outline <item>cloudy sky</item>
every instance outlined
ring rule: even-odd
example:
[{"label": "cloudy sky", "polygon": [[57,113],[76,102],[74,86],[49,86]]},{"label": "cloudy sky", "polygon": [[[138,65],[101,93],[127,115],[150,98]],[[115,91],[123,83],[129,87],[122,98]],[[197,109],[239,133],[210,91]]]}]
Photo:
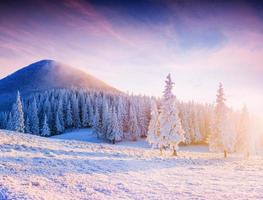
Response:
[{"label": "cloudy sky", "polygon": [[255,1],[217,1],[193,0],[163,1],[159,0],[139,1],[132,0],[122,1],[100,1],[68,0],[60,1],[48,0],[44,1],[36,0],[7,1],[3,0],[0,4],[0,78],[16,70],[33,62],[43,59],[53,59],[82,69],[124,91],[160,96],[162,94],[164,78],[170,72],[176,85],[174,92],[179,99],[213,103],[219,82],[223,83],[228,101],[228,105],[239,109],[245,102],[251,110],[263,114],[263,5]]}]

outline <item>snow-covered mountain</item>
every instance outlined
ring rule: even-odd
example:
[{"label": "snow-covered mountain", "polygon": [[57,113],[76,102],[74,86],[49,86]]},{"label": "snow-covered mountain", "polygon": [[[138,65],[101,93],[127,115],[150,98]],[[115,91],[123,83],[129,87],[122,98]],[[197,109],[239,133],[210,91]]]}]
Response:
[{"label": "snow-covered mountain", "polygon": [[111,91],[116,91],[118,90],[112,87],[100,80],[91,75],[71,66],[68,66],[52,60],[42,60],[25,67],[6,77],[0,80],[0,110],[5,110],[10,108],[10,106],[14,101],[17,90],[19,90],[23,97],[28,95],[34,92],[40,92],[46,90],[57,88],[72,88],[70,87],[80,88]]}]

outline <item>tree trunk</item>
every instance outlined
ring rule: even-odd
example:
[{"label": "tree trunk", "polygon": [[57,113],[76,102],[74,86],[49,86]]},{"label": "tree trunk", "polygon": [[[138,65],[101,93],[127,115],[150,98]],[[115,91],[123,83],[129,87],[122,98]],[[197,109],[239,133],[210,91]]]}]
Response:
[{"label": "tree trunk", "polygon": [[227,152],[228,151],[224,150],[224,158],[227,158]]},{"label": "tree trunk", "polygon": [[113,139],[112,143],[115,144],[115,139]]},{"label": "tree trunk", "polygon": [[171,155],[176,156],[177,156],[177,149],[176,151],[175,147],[173,147],[173,154]]}]

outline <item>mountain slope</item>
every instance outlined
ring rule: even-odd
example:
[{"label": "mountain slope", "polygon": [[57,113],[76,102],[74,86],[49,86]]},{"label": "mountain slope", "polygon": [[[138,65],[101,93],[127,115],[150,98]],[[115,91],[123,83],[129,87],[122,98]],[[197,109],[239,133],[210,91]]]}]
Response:
[{"label": "mountain slope", "polygon": [[1,80],[0,81],[0,110],[6,109],[10,108],[10,104],[14,102],[17,90],[19,90],[23,97],[28,95],[34,92],[40,92],[46,90],[57,88],[69,88],[73,87],[80,88],[100,90],[114,92],[118,91],[116,89],[97,79],[91,75],[84,72],[75,68],[62,64],[52,60],[43,60],[32,64],[26,67],[21,69],[14,73]]},{"label": "mountain slope", "polygon": [[178,158],[170,157],[170,151],[160,158],[158,150],[121,147],[101,143],[96,144],[66,140],[60,140],[0,130],[0,199],[13,199],[56,200],[91,199],[95,200],[104,199],[114,200],[121,199],[262,199],[263,195],[263,160],[259,157],[253,157],[248,160],[233,156],[223,160],[222,154],[180,151]]}]

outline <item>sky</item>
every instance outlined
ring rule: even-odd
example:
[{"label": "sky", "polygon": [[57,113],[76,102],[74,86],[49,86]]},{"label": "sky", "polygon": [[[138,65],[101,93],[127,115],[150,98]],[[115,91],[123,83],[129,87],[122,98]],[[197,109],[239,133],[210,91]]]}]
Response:
[{"label": "sky", "polygon": [[103,1],[65,0],[58,1],[52,0],[31,0],[11,1],[1,0],[0,5],[0,79],[5,76],[31,63],[44,59],[52,59],[82,69],[113,86],[121,90],[131,93],[161,96],[163,90],[165,77],[170,73],[175,84],[174,92],[178,99],[186,101],[191,100],[204,103],[214,103],[219,82],[223,82],[228,106],[238,109],[246,104],[250,110],[263,116],[263,3],[255,1],[177,0],[179,1],[151,0],[144,1],[128,0]]}]

